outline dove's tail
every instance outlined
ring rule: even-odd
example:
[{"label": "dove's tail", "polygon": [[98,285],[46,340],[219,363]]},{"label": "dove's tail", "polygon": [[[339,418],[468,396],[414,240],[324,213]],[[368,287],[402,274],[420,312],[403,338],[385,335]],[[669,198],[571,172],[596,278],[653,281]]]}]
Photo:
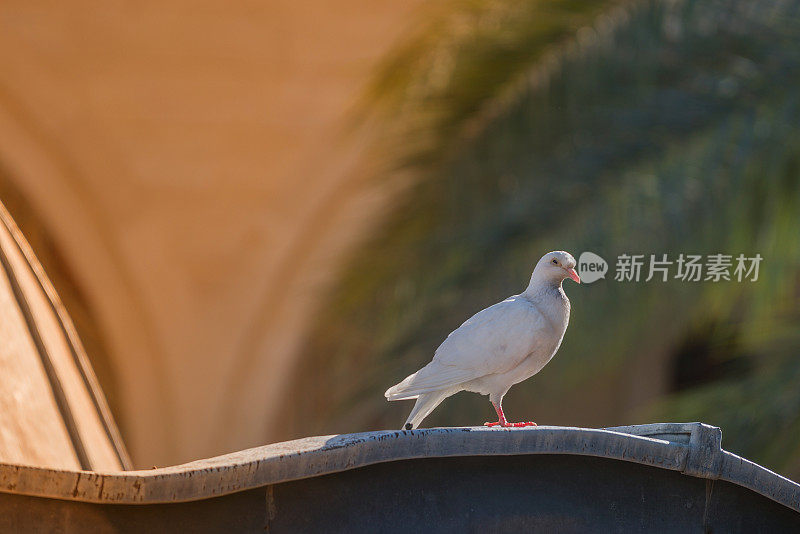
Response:
[{"label": "dove's tail", "polygon": [[406,429],[416,429],[422,421],[446,398],[450,396],[451,392],[445,391],[436,391],[438,392],[427,393],[419,395],[413,408],[403,428]]},{"label": "dove's tail", "polygon": [[452,366],[442,366],[434,360],[420,370],[407,377],[402,381],[389,389],[385,392],[386,399],[390,401],[413,399],[420,397],[424,394],[450,390],[476,377],[467,370]]}]

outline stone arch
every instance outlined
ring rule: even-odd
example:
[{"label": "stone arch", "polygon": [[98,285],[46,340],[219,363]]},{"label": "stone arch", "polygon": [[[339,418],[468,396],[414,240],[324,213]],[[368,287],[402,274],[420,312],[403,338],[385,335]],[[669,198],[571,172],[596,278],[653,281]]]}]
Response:
[{"label": "stone arch", "polygon": [[[110,385],[112,404],[123,434],[137,459],[157,460],[169,441],[170,414],[164,377],[159,375],[157,354],[150,327],[139,305],[135,290],[94,208],[92,200],[80,187],[80,181],[69,160],[24,111],[6,91],[0,90],[0,165],[3,171],[1,192],[9,196],[13,216],[20,218],[23,233],[34,234],[33,247],[42,258],[49,275],[62,285],[56,288],[67,297],[67,308],[86,315],[81,326],[84,340],[89,341],[91,362],[100,372],[102,385]],[[72,290],[64,290],[65,282],[75,285]]]}]

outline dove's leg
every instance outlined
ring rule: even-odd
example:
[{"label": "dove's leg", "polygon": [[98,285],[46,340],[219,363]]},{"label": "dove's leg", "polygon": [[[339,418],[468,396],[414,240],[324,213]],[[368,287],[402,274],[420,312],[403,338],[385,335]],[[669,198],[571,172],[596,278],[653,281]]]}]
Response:
[{"label": "dove's leg", "polygon": [[502,398],[500,402],[496,402],[492,401],[492,404],[495,409],[498,416],[498,422],[487,422],[483,424],[486,426],[514,427],[537,426],[535,422],[520,422],[512,423],[508,422],[506,418],[502,409]]}]

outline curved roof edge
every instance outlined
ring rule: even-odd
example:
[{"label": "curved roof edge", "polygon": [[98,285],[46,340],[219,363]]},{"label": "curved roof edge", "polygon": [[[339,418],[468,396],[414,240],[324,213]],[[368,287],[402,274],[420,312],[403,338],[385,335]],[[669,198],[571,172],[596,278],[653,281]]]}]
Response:
[{"label": "curved roof edge", "polygon": [[721,429],[699,423],[661,423],[600,429],[542,426],[530,428],[506,429],[479,427],[438,428],[407,431],[383,431],[307,438],[269,445],[171,467],[139,471],[105,472],[59,470],[0,463],[0,492],[76,501],[111,504],[151,504],[200,500],[267,485],[343,471],[377,463],[433,457],[548,454],[584,455],[627,461],[680,472],[700,478],[724,480],[745,487],[800,513],[800,485],[765,468],[721,449]]}]

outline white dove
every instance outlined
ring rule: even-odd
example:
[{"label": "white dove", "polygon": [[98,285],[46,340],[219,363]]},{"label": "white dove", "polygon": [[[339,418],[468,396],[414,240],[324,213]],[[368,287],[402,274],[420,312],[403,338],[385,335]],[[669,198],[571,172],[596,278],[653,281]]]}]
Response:
[{"label": "white dove", "polygon": [[533,422],[509,423],[503,413],[502,400],[510,387],[535,375],[550,361],[559,348],[568,325],[570,310],[570,302],[562,287],[563,280],[569,277],[579,284],[581,280],[575,270],[576,262],[572,255],[563,251],[553,251],[544,255],[536,265],[527,288],[521,294],[512,296],[477,313],[452,332],[437,349],[431,362],[385,392],[388,401],[417,399],[403,428],[414,429],[447,397],[464,390],[488,395],[499,420],[485,425],[506,427],[535,426]]}]

